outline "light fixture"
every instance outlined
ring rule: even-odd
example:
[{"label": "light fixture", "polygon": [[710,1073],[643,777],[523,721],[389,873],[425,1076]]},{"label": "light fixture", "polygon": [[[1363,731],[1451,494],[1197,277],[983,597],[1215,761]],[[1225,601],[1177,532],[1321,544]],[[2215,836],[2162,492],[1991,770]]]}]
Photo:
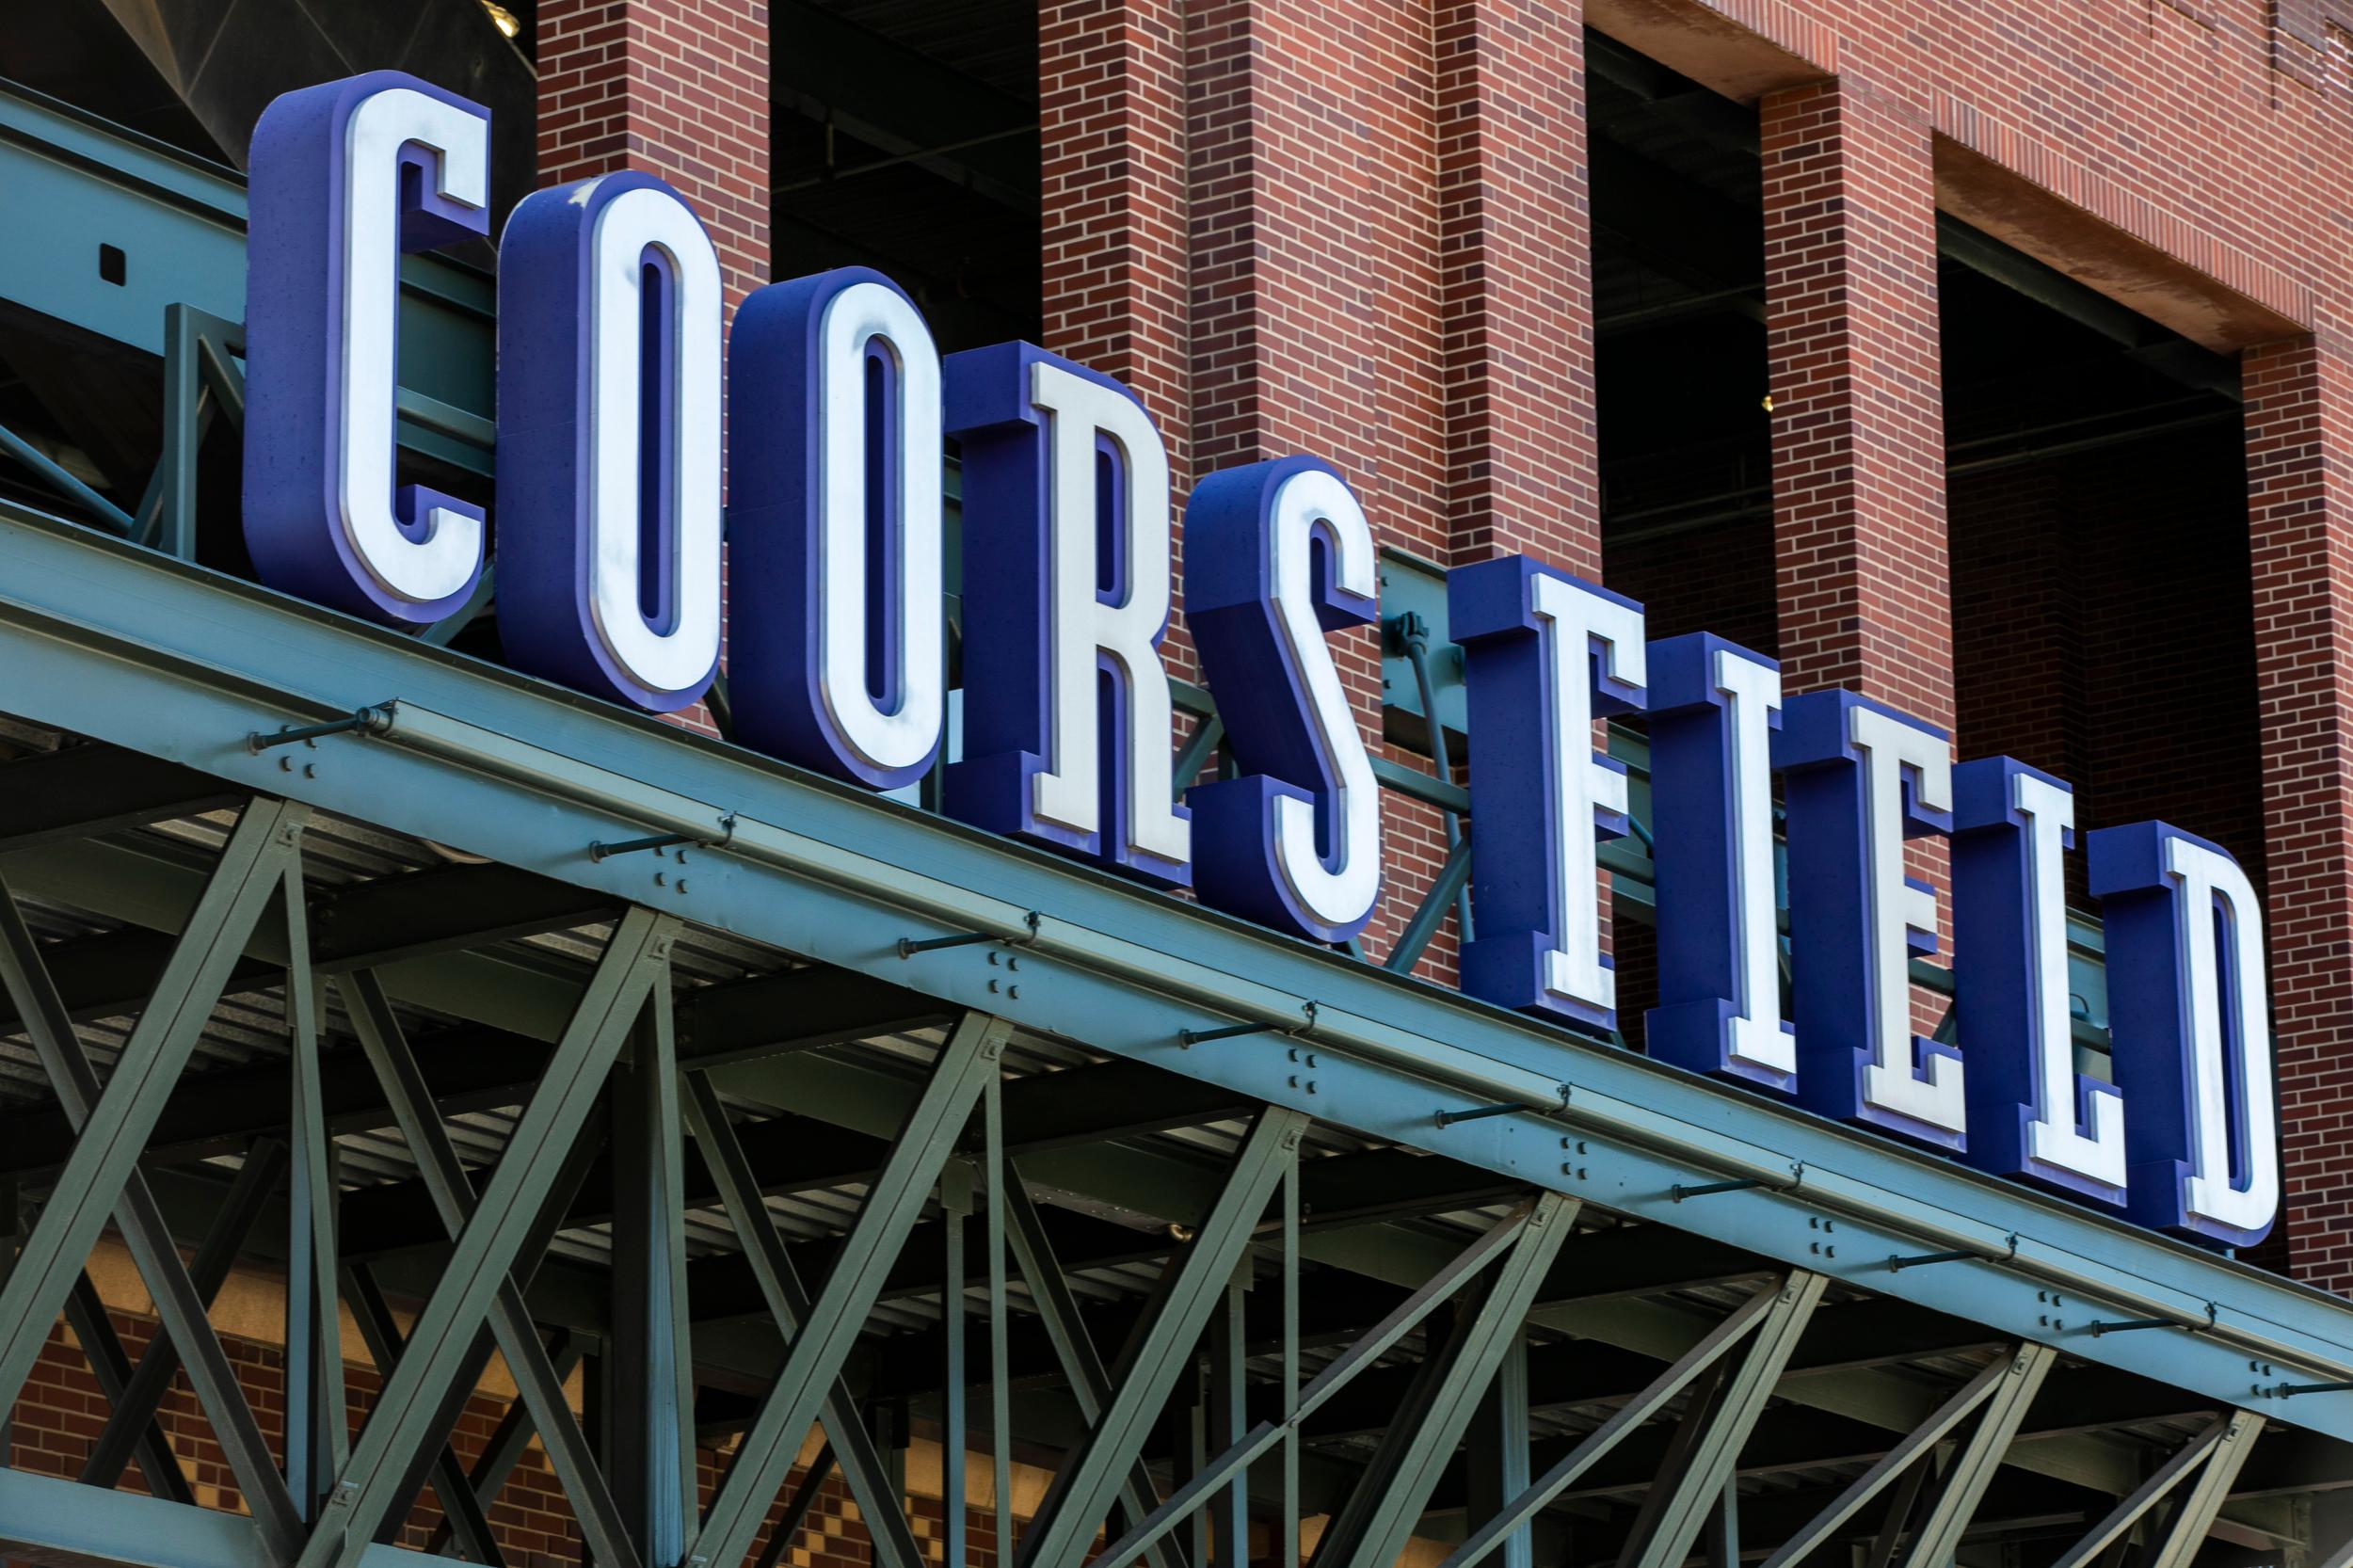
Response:
[{"label": "light fixture", "polygon": [[510,40],[516,38],[520,30],[520,23],[514,13],[493,0],[480,0],[483,8],[494,24],[504,36]]}]

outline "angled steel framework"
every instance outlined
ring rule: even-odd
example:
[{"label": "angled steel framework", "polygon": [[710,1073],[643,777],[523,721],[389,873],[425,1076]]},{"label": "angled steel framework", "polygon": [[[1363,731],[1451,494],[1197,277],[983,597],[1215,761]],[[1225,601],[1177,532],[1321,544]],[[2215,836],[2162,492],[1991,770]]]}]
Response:
[{"label": "angled steel framework", "polygon": [[[54,197],[187,235],[187,285],[156,326],[100,294],[58,298],[57,319],[167,356],[168,459],[136,509],[59,488],[73,521],[0,502],[0,1222],[15,1233],[0,1294],[0,1411],[38,1378],[87,1374],[103,1407],[69,1452],[18,1442],[0,1476],[0,1555],[168,1568],[363,1568],[511,1558],[502,1509],[543,1473],[584,1560],[612,1568],[776,1568],[808,1547],[837,1476],[877,1562],[1016,1560],[1025,1568],[1534,1563],[2189,1566],[2208,1542],[2345,1568],[2339,1494],[2353,1489],[2353,1308],[2255,1271],[1331,952],[1293,942],[451,652],[275,597],[199,564],[192,463],[208,420],[238,418],[235,325],[217,314],[240,263],[233,184],[168,165],[118,181],[134,153],[70,116],[0,95],[0,153]],[[463,468],[487,434],[451,377],[449,401],[403,393],[404,440]],[[282,1288],[267,1371],[214,1318],[240,1273]],[[443,340],[480,335],[478,280],[420,267],[409,294]],[[126,1259],[156,1327],[134,1354],[111,1259]],[[937,1524],[908,1510],[918,1448],[936,1459]],[[1407,945],[1458,913],[1459,881],[1440,880]],[[1400,632],[1427,712],[1430,627]],[[1460,790],[1392,779],[1461,814]]]}]

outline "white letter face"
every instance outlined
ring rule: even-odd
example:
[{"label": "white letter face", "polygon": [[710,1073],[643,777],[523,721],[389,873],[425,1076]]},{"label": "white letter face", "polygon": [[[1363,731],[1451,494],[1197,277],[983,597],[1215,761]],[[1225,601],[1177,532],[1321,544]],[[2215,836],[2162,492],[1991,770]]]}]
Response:
[{"label": "white letter face", "polygon": [[1320,622],[1310,566],[1316,529],[1328,530],[1339,592],[1366,601],[1377,595],[1377,563],[1368,521],[1349,488],[1333,473],[1312,471],[1290,477],[1277,493],[1272,540],[1272,587],[1288,668],[1304,689],[1314,739],[1327,772],[1337,780],[1332,864],[1328,867],[1318,844],[1314,806],[1293,794],[1274,798],[1277,865],[1300,905],[1325,928],[1360,926],[1372,911],[1381,881],[1380,804],[1377,783]]},{"label": "white letter face", "polygon": [[1656,641],[1649,646],[1652,854],[1656,872],[1659,1005],[1647,1016],[1647,1048],[1652,1057],[1704,1073],[1792,1093],[1798,1067],[1794,1038],[1783,1016],[1774,834],[1771,740],[1781,722],[1782,686],[1777,664],[1706,632]]},{"label": "white letter face", "polygon": [[2011,776],[2013,810],[2029,821],[2034,1016],[2031,1049],[2035,1067],[2034,1116],[2027,1128],[2027,1156],[2034,1161],[2082,1176],[2106,1189],[2121,1190],[2126,1180],[2122,1105],[2115,1094],[2091,1093],[2083,1096],[2090,1119],[2088,1131],[2077,1127],[2078,1077],[2073,1066],[2073,1024],[2068,972],[2063,847],[2073,822],[2072,791],[2024,773]]},{"label": "white letter face", "polygon": [[[1032,402],[1049,415],[1052,591],[1049,628],[1054,675],[1050,764],[1032,776],[1032,808],[1038,817],[1087,835],[1099,830],[1101,788],[1096,672],[1099,658],[1114,664],[1126,713],[1124,767],[1128,846],[1139,855],[1176,863],[1191,860],[1190,827],[1172,808],[1172,714],[1165,672],[1157,649],[1172,603],[1169,484],[1165,449],[1136,403],[1052,364],[1033,365]],[[1097,593],[1097,434],[1116,444],[1121,459],[1114,467],[1125,487],[1112,510],[1124,526],[1119,553],[1125,564],[1125,592],[1109,603]]]},{"label": "white letter face", "polygon": [[747,585],[729,628],[730,690],[738,742],[879,792],[905,788],[930,771],[940,744],[947,709],[942,557],[942,369],[936,346],[914,304],[887,279],[865,268],[844,268],[756,289],[740,306],[731,329],[728,393],[731,426],[728,552],[734,582]]},{"label": "white letter face", "polygon": [[485,109],[396,72],[381,72],[282,96],[266,109],[253,135],[249,199],[253,235],[248,256],[245,531],[258,574],[269,584],[393,625],[431,624],[456,610],[472,592],[485,564],[484,509],[420,486],[400,486],[395,469],[400,258],[488,232],[488,116]]},{"label": "white letter face", "polygon": [[2223,1229],[2246,1234],[2269,1227],[2280,1200],[2275,1103],[2260,905],[2243,870],[2228,856],[2178,836],[2168,841],[2168,872],[2180,881],[2180,940],[2187,958],[2187,1003],[2191,1031],[2194,1166],[2184,1184],[2183,1204],[2189,1215]]},{"label": "white letter face", "polygon": [[[873,772],[894,776],[928,763],[944,721],[946,692],[941,572],[942,449],[939,361],[928,330],[909,301],[893,290],[869,281],[842,291],[827,304],[821,330],[824,359],[824,448],[820,683],[827,714],[848,746]],[[898,436],[888,457],[901,532],[887,554],[899,564],[893,600],[886,612],[891,641],[892,700],[886,706],[870,691],[868,648],[875,586],[868,582],[866,361],[869,344],[885,344],[895,360]]]},{"label": "white letter face", "polygon": [[1772,1074],[1795,1075],[1795,1042],[1780,1016],[1780,960],[1775,880],[1769,748],[1772,720],[1783,703],[1779,669],[1720,648],[1715,650],[1715,685],[1722,696],[1731,731],[1730,760],[1737,884],[1732,890],[1737,926],[1739,1009],[1728,1021],[1728,1049],[1733,1060]]},{"label": "white letter face", "polygon": [[1904,843],[1911,835],[1950,832],[1953,772],[1945,733],[1851,692],[1830,689],[1788,698],[1774,753],[1785,777],[1793,1005],[1801,1103],[1834,1119],[1870,1125],[1932,1146],[1961,1151],[1966,1147],[1966,1103],[1961,1051],[1947,1043],[1915,1037],[1911,1025],[1910,960],[1914,946],[1933,952],[1938,921],[1933,890],[1905,875]]},{"label": "white letter face", "polygon": [[1591,748],[1595,712],[1588,660],[1600,664],[1606,677],[1636,690],[1647,684],[1643,615],[1622,601],[1588,592],[1556,576],[1532,578],[1532,612],[1543,627],[1552,719],[1548,773],[1555,781],[1554,905],[1561,917],[1555,943],[1545,956],[1545,989],[1565,1006],[1615,1014],[1614,970],[1602,960],[1597,820],[1624,821],[1628,801],[1625,771]]},{"label": "white letter face", "polygon": [[1951,766],[1948,742],[1874,709],[1850,709],[1850,742],[1865,758],[1869,911],[1866,926],[1872,984],[1874,1060],[1865,1069],[1864,1101],[1872,1108],[1959,1135],[1967,1129],[1962,1064],[1957,1054],[1916,1056],[1911,1021],[1910,952],[1912,932],[1936,933],[1937,909],[1934,892],[1911,881],[1904,872],[1905,773],[1913,774],[1918,807],[1930,811],[1950,811]]},{"label": "white letter face", "polygon": [[2261,909],[2247,874],[2225,850],[2160,821],[2095,831],[2089,844],[2089,889],[2103,901],[2114,1063],[2132,1113],[2125,1132],[2130,1217],[2142,1224],[2240,1248],[2262,1240],[2277,1217],[2281,1185]]},{"label": "white letter face", "polygon": [[[717,659],[721,629],[721,278],[715,251],[690,210],[667,192],[641,186],[605,203],[596,219],[590,297],[594,432],[589,598],[595,625],[614,664],[650,692],[670,694],[701,689]],[[660,508],[657,562],[642,559],[643,514],[648,505]],[[651,427],[666,454],[645,451],[645,397],[662,400]],[[667,365],[646,364],[648,341],[668,347]],[[649,303],[667,324],[650,335],[645,330]],[[649,567],[657,585],[652,615],[643,602]],[[651,485],[643,481],[648,468],[661,474]]]},{"label": "white letter face", "polygon": [[1375,909],[1381,888],[1381,816],[1378,785],[1328,644],[1327,632],[1377,620],[1378,563],[1368,520],[1342,478],[1316,458],[1293,456],[1219,471],[1196,485],[1187,517],[1189,622],[1240,776],[1190,789],[1188,796],[1196,845],[1195,889],[1204,903],[1315,941],[1339,944],[1358,935]]},{"label": "white letter face", "polygon": [[465,592],[481,570],[484,521],[478,509],[432,504],[413,538],[392,510],[397,339],[401,150],[414,142],[439,150],[440,195],[472,209],[488,207],[488,120],[414,90],[398,89],[372,96],[351,118],[345,135],[343,378],[338,436],[339,522],[354,556],[386,592],[409,605],[443,604]]},{"label": "white letter face", "polygon": [[1461,958],[1465,990],[1500,1004],[1571,1017],[1602,1030],[1615,1028],[1615,976],[1602,947],[1598,840],[1627,831],[1625,768],[1593,750],[1596,719],[1643,707],[1648,680],[1642,610],[1630,600],[1515,556],[1457,568],[1449,574],[1449,631],[1465,648],[1468,726],[1481,738],[1474,770],[1479,824],[1470,838],[1476,936]]},{"label": "white letter face", "polygon": [[2030,1181],[2096,1203],[2121,1208],[2126,1198],[2125,1107],[2116,1087],[2076,1072],[2069,961],[2064,855],[2073,842],[2073,797],[2067,784],[2009,757],[1993,757],[1966,761],[1955,770],[1953,872],[1957,1007],[1968,1053],[1969,1163],[1993,1174]]},{"label": "white letter face", "polygon": [[536,193],[519,204],[503,235],[500,298],[499,610],[506,653],[518,666],[584,691],[658,712],[675,712],[697,700],[716,671],[721,633],[721,275],[715,250],[683,199],[653,176],[626,171]]}]

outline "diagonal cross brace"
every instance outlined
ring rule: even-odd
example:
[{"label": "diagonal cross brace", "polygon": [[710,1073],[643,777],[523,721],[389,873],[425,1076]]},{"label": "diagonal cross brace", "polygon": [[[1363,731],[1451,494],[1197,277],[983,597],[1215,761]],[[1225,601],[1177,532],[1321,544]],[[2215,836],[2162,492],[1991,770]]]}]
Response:
[{"label": "diagonal cross brace", "polygon": [[888,1262],[898,1254],[923,1208],[936,1176],[986,1082],[995,1078],[1014,1025],[1004,1019],[968,1013],[942,1048],[926,1088],[914,1106],[842,1243],[781,1369],[741,1443],[702,1526],[697,1553],[713,1568],[740,1568],[778,1491],[884,1285]]},{"label": "diagonal cross brace", "polygon": [[2013,1347],[1977,1373],[1924,1421],[1845,1488],[1833,1501],[1766,1560],[1764,1568],[1791,1568],[1823,1545],[1898,1477],[1910,1473],[1939,1444],[1989,1400],[2009,1371],[2022,1347]]},{"label": "diagonal cross brace", "polygon": [[[2085,1535],[2056,1560],[2050,1568],[2089,1568],[2107,1549],[2124,1538],[2153,1508],[2174,1491],[2189,1476],[2210,1463],[2239,1418],[2257,1419],[2235,1411],[2230,1416],[2218,1416],[2173,1454]],[[2250,1448],[2252,1433],[2242,1433]]]},{"label": "diagonal cross brace", "polygon": [[1399,1560],[1512,1343],[1523,1333],[1527,1316],[1554,1259],[1573,1230],[1579,1201],[1547,1191],[1535,1199],[1523,1229],[1473,1310],[1464,1315],[1444,1348],[1427,1354],[1394,1423],[1317,1547],[1315,1568],[1384,1568]]},{"label": "diagonal cross brace", "polygon": [[2057,1357],[2056,1350],[2028,1341],[2009,1359],[2007,1371],[1996,1381],[1973,1431],[1948,1463],[1924,1521],[1900,1560],[1910,1568],[1946,1568]]},{"label": "diagonal cross brace", "polygon": [[1310,1117],[1294,1111],[1272,1106],[1262,1111],[1237,1152],[1223,1190],[1189,1243],[1166,1265],[1143,1320],[1145,1326],[1124,1358],[1114,1391],[1080,1446],[1058,1473],[1022,1544],[1021,1568],[1074,1568],[1093,1544],[1098,1528],[1209,1319],[1223,1296],[1275,1188],[1291,1166]]},{"label": "diagonal cross brace", "polygon": [[[517,1384],[519,1403],[529,1412],[560,1485],[579,1513],[584,1542],[596,1544],[600,1560],[627,1568],[635,1562],[625,1524],[590,1446],[564,1394],[564,1374],[546,1352],[511,1267],[503,1268],[488,1311],[492,1336]],[[340,981],[356,1035],[378,1077],[450,1239],[458,1241],[478,1211],[474,1190],[408,1046],[376,975],[361,970]],[[545,1215],[517,1254],[526,1259],[541,1248],[554,1216]],[[629,1004],[617,998],[609,1006],[617,1030],[630,1027]],[[387,1518],[413,1494],[404,1481],[384,1509]],[[643,984],[650,990],[660,961],[630,960],[646,968]],[[477,1348],[461,1366],[478,1368],[482,1352]]]},{"label": "diagonal cross brace", "polygon": [[2143,1568],[2190,1568],[2266,1423],[2264,1417],[2243,1410],[2233,1410],[2222,1422],[2212,1454],[2197,1471],[2196,1476],[2165,1529],[2163,1538],[2147,1559]]},{"label": "diagonal cross brace", "polygon": [[1733,1476],[1740,1453],[1828,1285],[1824,1275],[1796,1270],[1784,1280],[1737,1367],[1717,1368],[1720,1380],[1709,1398],[1695,1404],[1686,1416],[1668,1467],[1644,1499],[1620,1562],[1620,1568],[1674,1568],[1686,1560]]},{"label": "diagonal cross brace", "polygon": [[[444,1441],[434,1459],[429,1480],[451,1535],[462,1548],[466,1560],[488,1568],[504,1568],[504,1560],[481,1502],[454,1449]],[[353,1320],[377,1366],[388,1369],[397,1362],[405,1338],[368,1265],[349,1262],[344,1268]]]},{"label": "diagonal cross brace", "polygon": [[1283,1422],[1259,1421],[1240,1440],[1198,1468],[1187,1481],[1093,1560],[1092,1568],[1125,1568],[1240,1472],[1273,1449],[1361,1371],[1373,1365],[1407,1336],[1427,1315],[1517,1241],[1526,1227],[1527,1208],[1500,1221],[1427,1280],[1385,1317],[1329,1363],[1301,1390]]},{"label": "diagonal cross brace", "polygon": [[[793,1343],[809,1319],[810,1302],[797,1271],[767,1212],[759,1186],[730,1120],[704,1072],[691,1071],[681,1074],[685,1114],[707,1167],[734,1223],[771,1314],[788,1344]],[[898,1492],[858,1411],[854,1397],[837,1373],[818,1412],[833,1455],[838,1457],[845,1481],[867,1524],[880,1568],[920,1568],[921,1557]]]},{"label": "diagonal cross brace", "polygon": [[261,1431],[136,1162],[254,927],[296,856],[306,808],[259,797],[246,807],[102,1093],[12,898],[0,900],[0,966],[78,1137],[0,1295],[0,1410],[13,1405],[110,1214],[119,1214],[122,1233],[202,1403],[272,1561],[282,1561],[299,1545],[301,1525]]},{"label": "diagonal cross brace", "polygon": [[[188,1268],[200,1301],[208,1310],[227,1279],[286,1163],[285,1145],[265,1137],[248,1146],[243,1163]],[[152,1338],[86,1460],[78,1479],[82,1483],[112,1488],[133,1458],[141,1432],[149,1430],[183,1363],[179,1349],[167,1332]]]},{"label": "diagonal cross brace", "polygon": [[[524,1455],[535,1432],[528,1404],[519,1394],[510,1404],[466,1476],[478,1510],[487,1511]],[[584,1352],[580,1338],[568,1331],[559,1331],[550,1352],[553,1372],[560,1385],[581,1365]],[[428,1556],[447,1556],[457,1532],[452,1517],[445,1517],[424,1547]]]},{"label": "diagonal cross brace", "polygon": [[[95,1285],[86,1271],[76,1283],[66,1308],[66,1318],[109,1405],[120,1409],[136,1374]],[[129,1430],[141,1474],[151,1495],[191,1505],[195,1499],[184,1471],[161,1425],[152,1416]]]},{"label": "diagonal cross brace", "polygon": [[1440,1568],[1472,1568],[1529,1522],[1629,1433],[1650,1419],[1744,1339],[1776,1305],[1785,1284],[1778,1279],[1745,1301],[1681,1357],[1485,1523],[1479,1526],[1442,1564]]},{"label": "diagonal cross brace", "polygon": [[[1038,1213],[1016,1169],[1007,1160],[1002,1183],[1009,1244],[1082,1419],[1090,1424],[1098,1419],[1112,1392],[1111,1378],[1091,1336]],[[1161,1501],[1154,1477],[1139,1455],[1121,1487],[1119,1500],[1132,1527],[1147,1518]],[[1156,1543],[1147,1548],[1155,1568],[1180,1568],[1182,1553]]]},{"label": "diagonal cross brace", "polygon": [[[433,1438],[457,1376],[468,1364],[477,1336],[512,1287],[512,1274],[550,1192],[597,1105],[600,1090],[661,968],[678,921],[634,906],[622,917],[506,1145],[455,1245],[443,1275],[413,1323],[404,1355],[390,1373],[321,1518],[298,1560],[301,1568],[355,1568],[404,1492],[421,1446]],[[631,1568],[625,1537],[599,1548],[599,1560],[617,1568]],[[551,1412],[536,1412],[543,1434],[554,1429]],[[594,1494],[571,1493],[576,1506]]]}]

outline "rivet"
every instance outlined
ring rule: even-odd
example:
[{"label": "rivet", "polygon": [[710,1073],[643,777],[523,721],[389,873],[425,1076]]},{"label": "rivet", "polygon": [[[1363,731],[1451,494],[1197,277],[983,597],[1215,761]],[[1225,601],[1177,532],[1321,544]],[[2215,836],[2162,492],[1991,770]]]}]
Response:
[{"label": "rivet", "polygon": [[313,779],[316,776],[316,768],[314,763],[304,763],[302,770],[303,776]]},{"label": "rivet", "polygon": [[1000,962],[1001,956],[999,952],[992,950],[986,953],[986,961],[991,966],[998,966]]},{"label": "rivet", "polygon": [[1317,1057],[1311,1052],[1305,1058],[1305,1064],[1311,1068],[1318,1066]]},{"label": "rivet", "polygon": [[1008,955],[1006,959],[1005,967],[1010,969],[1019,969],[1019,960],[1017,956]]},{"label": "rivet", "polygon": [[688,883],[686,878],[680,876],[676,885],[676,891],[682,895],[687,892]]},{"label": "rivet", "polygon": [[999,991],[1000,987],[1000,981],[993,977],[987,981],[987,987],[990,992],[994,993]]},{"label": "rivet", "polygon": [[1318,1091],[1318,1087],[1316,1081],[1310,1079],[1305,1085],[1305,1092],[1310,1095],[1315,1095]]},{"label": "rivet", "polygon": [[1014,985],[1009,987],[1006,993],[1009,999],[1016,1000],[1019,999],[1020,991],[1018,985]]},{"label": "rivet", "polygon": [[659,871],[654,873],[653,878],[654,886],[663,887],[667,885],[666,873]]},{"label": "rivet", "polygon": [[1827,1257],[1835,1257],[1835,1246],[1832,1245],[1824,1248],[1824,1256]]},{"label": "rivet", "polygon": [[278,760],[281,771],[291,772],[293,765],[290,757],[281,755]]}]

